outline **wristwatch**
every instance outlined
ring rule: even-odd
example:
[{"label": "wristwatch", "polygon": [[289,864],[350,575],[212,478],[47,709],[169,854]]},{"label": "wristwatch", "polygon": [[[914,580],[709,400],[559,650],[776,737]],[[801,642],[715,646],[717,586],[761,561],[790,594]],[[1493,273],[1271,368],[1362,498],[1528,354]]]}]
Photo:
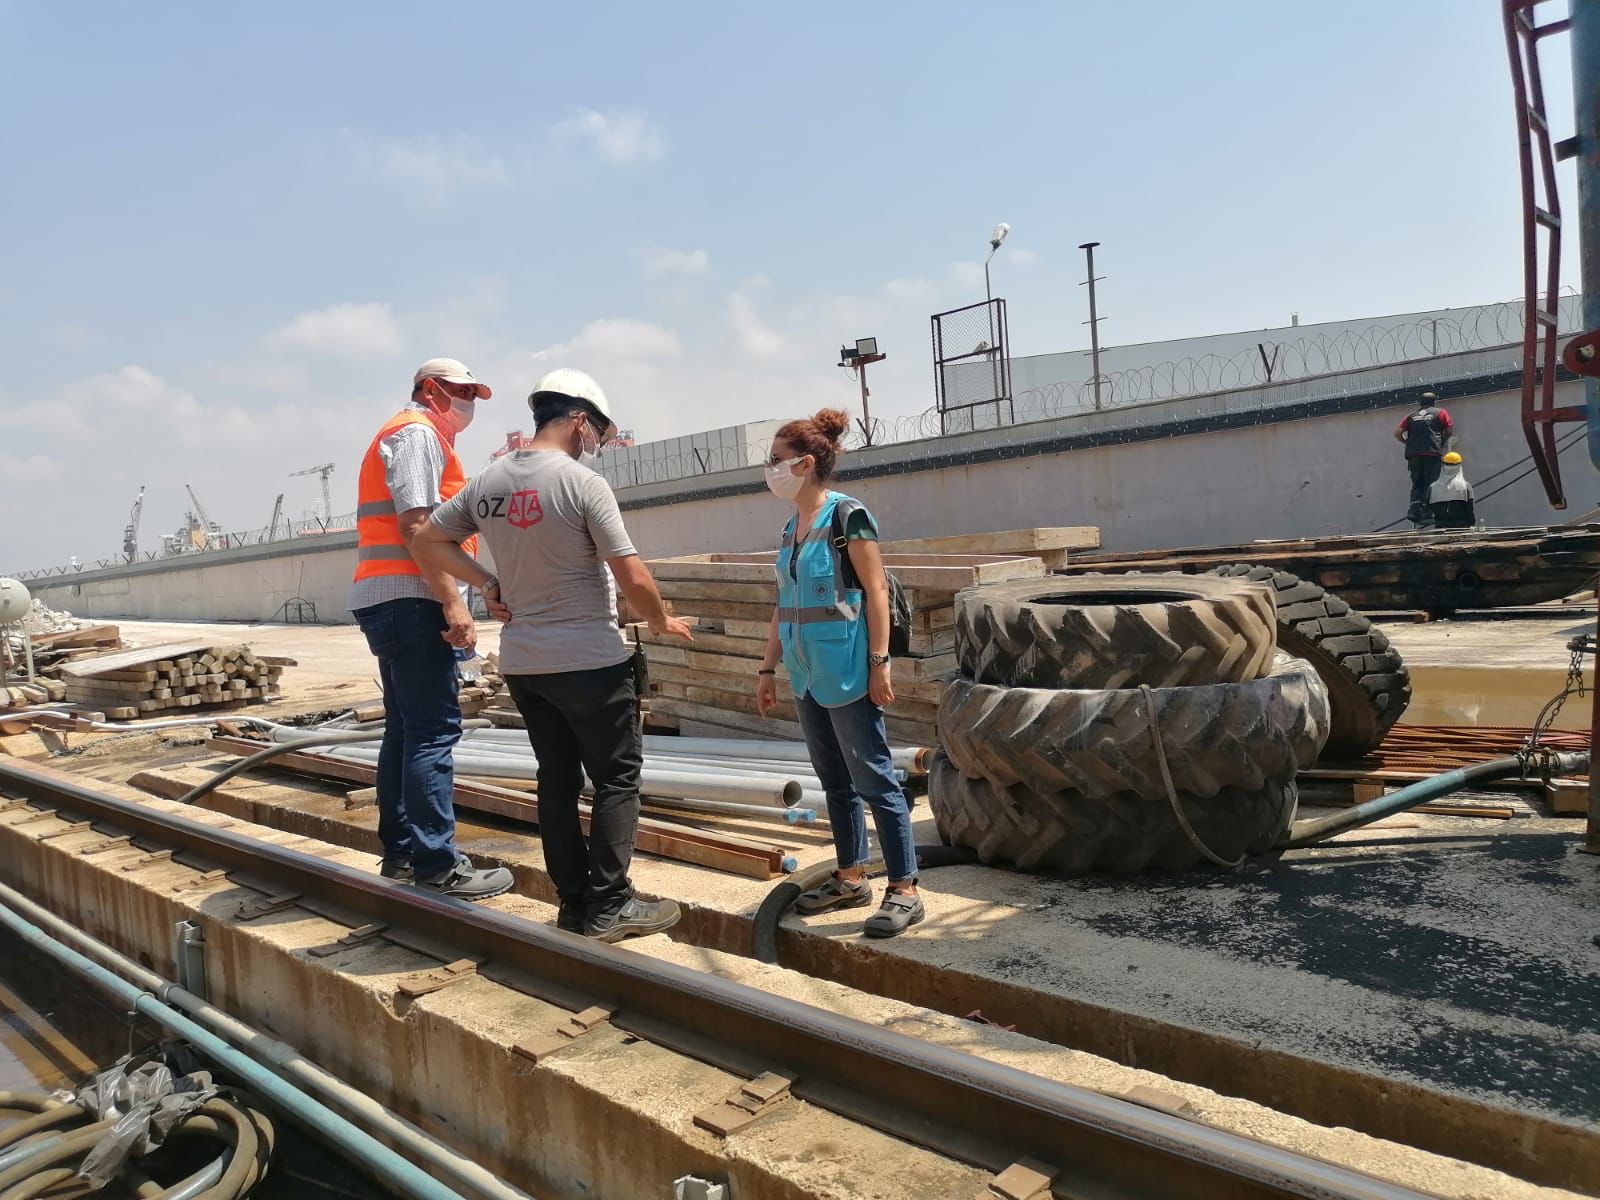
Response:
[{"label": "wristwatch", "polygon": [[869,665],[874,667],[883,666],[889,664],[891,660],[891,656],[887,654],[869,654],[868,659]]}]

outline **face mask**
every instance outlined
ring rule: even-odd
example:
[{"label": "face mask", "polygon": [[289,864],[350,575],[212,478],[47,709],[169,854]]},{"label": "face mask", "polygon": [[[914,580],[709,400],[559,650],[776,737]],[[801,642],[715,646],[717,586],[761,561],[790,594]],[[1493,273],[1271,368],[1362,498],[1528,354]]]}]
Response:
[{"label": "face mask", "polygon": [[765,467],[766,484],[771,492],[781,499],[792,501],[802,489],[806,481],[806,475],[793,473],[793,467],[802,460],[803,455],[775,464],[770,464]]},{"label": "face mask", "polygon": [[586,420],[582,420],[579,426],[579,451],[575,459],[582,465],[597,471],[600,458],[600,447],[598,436],[594,434],[590,423]]},{"label": "face mask", "polygon": [[450,411],[446,415],[446,419],[458,434],[466,429],[472,422],[475,415],[475,402],[452,398]]}]

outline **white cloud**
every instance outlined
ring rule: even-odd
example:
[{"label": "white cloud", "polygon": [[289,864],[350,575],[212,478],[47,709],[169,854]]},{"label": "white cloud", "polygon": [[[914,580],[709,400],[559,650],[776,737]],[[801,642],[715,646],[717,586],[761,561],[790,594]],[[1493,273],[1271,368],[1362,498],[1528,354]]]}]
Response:
[{"label": "white cloud", "polygon": [[62,437],[83,435],[89,433],[89,428],[75,410],[65,405],[49,401],[37,401],[20,405],[9,403],[0,406],[0,428],[17,432]]},{"label": "white cloud", "polygon": [[763,323],[748,297],[741,292],[734,292],[728,297],[727,312],[728,324],[745,353],[753,358],[768,359],[783,356],[789,349],[789,343],[780,333]]},{"label": "white cloud", "polygon": [[351,359],[371,359],[393,354],[402,349],[403,339],[389,303],[346,303],[300,314],[266,338],[267,346],[279,349],[300,349],[330,356]]},{"label": "white cloud", "polygon": [[883,289],[886,295],[897,304],[926,306],[937,301],[942,289],[938,282],[922,277],[904,277],[891,280],[885,284]]},{"label": "white cloud", "polygon": [[667,152],[665,138],[653,122],[642,114],[631,112],[604,113],[587,108],[555,126],[557,134],[568,137],[579,137],[588,141],[599,156],[609,162],[621,164],[659,161]]},{"label": "white cloud", "polygon": [[40,483],[58,478],[61,474],[61,464],[56,460],[45,455],[37,453],[25,456],[17,456],[0,452],[0,479],[11,485],[24,485]]},{"label": "white cloud", "polygon": [[644,321],[626,318],[605,318],[594,321],[583,327],[573,339],[536,352],[532,357],[543,360],[578,356],[608,362],[635,362],[679,356],[682,342],[675,331]]},{"label": "white cloud", "polygon": [[460,191],[472,187],[508,185],[512,179],[505,158],[487,150],[477,138],[459,134],[447,137],[427,135],[416,138],[374,140],[356,137],[355,157],[359,164],[406,188],[411,197],[424,207],[437,208],[446,204]]},{"label": "white cloud", "polygon": [[956,285],[965,288],[977,288],[983,286],[985,275],[984,268],[981,262],[958,261],[952,264],[949,270],[950,277]]},{"label": "white cloud", "polygon": [[1040,261],[1039,255],[1033,251],[1025,248],[1017,248],[1004,251],[1004,257],[1019,265],[1034,265]]},{"label": "white cloud", "polygon": [[709,254],[703,249],[683,251],[653,246],[645,246],[633,251],[634,256],[640,260],[647,274],[673,274],[696,275],[706,274],[710,269]]}]

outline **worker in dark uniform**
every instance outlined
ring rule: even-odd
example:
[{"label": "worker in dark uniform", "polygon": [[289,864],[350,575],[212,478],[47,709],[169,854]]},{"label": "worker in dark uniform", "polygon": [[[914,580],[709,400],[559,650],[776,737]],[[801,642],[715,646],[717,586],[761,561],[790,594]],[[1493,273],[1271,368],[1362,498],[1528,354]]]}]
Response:
[{"label": "worker in dark uniform", "polygon": [[1441,459],[1453,438],[1453,423],[1447,411],[1438,405],[1438,396],[1431,391],[1422,395],[1421,406],[1402,420],[1394,432],[1395,439],[1403,443],[1411,480],[1410,499],[1407,517],[1416,526],[1427,522],[1430,487],[1441,473]]}]

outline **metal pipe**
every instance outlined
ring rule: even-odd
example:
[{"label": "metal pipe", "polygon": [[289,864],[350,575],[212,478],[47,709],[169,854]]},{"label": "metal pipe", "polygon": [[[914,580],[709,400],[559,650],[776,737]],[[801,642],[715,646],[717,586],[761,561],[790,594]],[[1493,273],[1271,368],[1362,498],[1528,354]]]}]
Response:
[{"label": "metal pipe", "polygon": [[[1526,764],[1522,758],[1506,757],[1447,772],[1413,784],[1386,795],[1325,817],[1296,821],[1279,849],[1300,848],[1431,801],[1441,796],[1479,784],[1525,774]],[[1588,752],[1551,754],[1548,759],[1550,773],[1558,775],[1576,774],[1587,771],[1590,757]]]},{"label": "metal pipe", "polygon": [[[730,760],[679,759],[647,754],[644,759],[643,771],[729,777],[738,779],[769,778],[796,782],[802,789],[802,803],[806,796],[819,797],[823,794],[823,784],[811,771],[797,771],[789,769],[796,764],[767,764],[741,763],[736,765]],[[509,761],[526,763],[537,769],[537,759],[530,754],[505,747],[474,744],[471,748],[475,758],[477,754],[497,755]]]},{"label": "metal pipe", "polygon": [[[681,753],[699,756],[740,759],[750,757],[773,761],[786,761],[811,764],[809,749],[803,742],[760,740],[698,738],[645,735],[644,742],[647,751],[659,750],[666,753]],[[926,775],[931,751],[928,747],[900,747],[889,750],[895,767],[914,775]]]},{"label": "metal pipe", "polygon": [[754,805],[695,799],[655,796],[643,793],[642,804],[646,807],[769,820],[777,820],[789,824],[814,825],[818,819],[816,809],[798,805],[784,808],[774,806]]},{"label": "metal pipe", "polygon": [[[802,800],[803,790],[799,783],[772,776],[730,776],[651,769],[647,767],[640,775],[640,793],[655,796],[776,805],[792,807]],[[537,762],[504,754],[463,754],[458,751],[454,756],[456,772],[464,775],[531,780],[536,778]],[[379,752],[358,747],[345,746],[331,752],[330,756],[368,765],[376,764]],[[377,735],[358,735],[360,740],[376,740]],[[305,743],[291,743],[284,747],[299,746]]]},{"label": "metal pipe", "polygon": [[491,1200],[531,1200],[526,1195],[394,1113],[302,1055],[296,1048],[244,1023],[226,1011],[148,969],[52,913],[5,884],[0,884],[0,902],[32,921],[53,936],[165,1002],[185,1012],[258,1062],[310,1091],[453,1184]]},{"label": "metal pipe", "polygon": [[0,924],[33,948],[153,1022],[186,1041],[303,1125],[364,1166],[376,1179],[413,1200],[465,1200],[459,1193],[437,1182],[430,1175],[294,1085],[289,1084],[185,1014],[157,999],[151,992],[130,983],[56,939],[6,905],[0,904]]}]

